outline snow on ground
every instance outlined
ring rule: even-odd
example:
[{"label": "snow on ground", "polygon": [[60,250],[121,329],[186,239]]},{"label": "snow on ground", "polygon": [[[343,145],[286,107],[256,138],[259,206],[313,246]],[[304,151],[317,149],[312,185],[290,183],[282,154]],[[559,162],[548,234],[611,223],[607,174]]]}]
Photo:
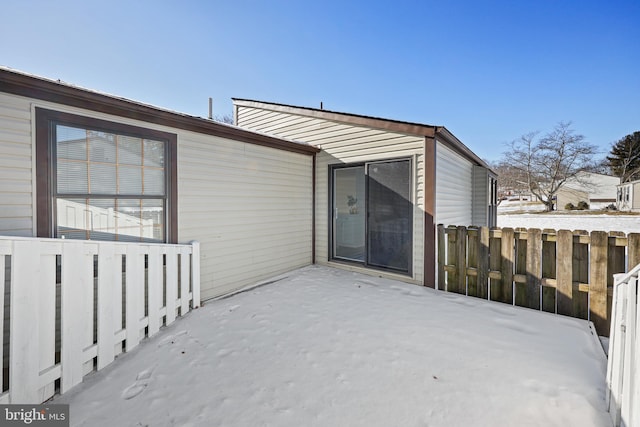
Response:
[{"label": "snow on ground", "polygon": [[544,211],[542,203],[522,202],[509,200],[501,203],[498,207],[497,227],[546,228],[557,230],[561,229],[595,231],[620,231],[626,233],[640,233],[640,215],[635,215],[608,214],[595,211],[591,213],[579,213],[568,211],[558,211],[551,213],[529,213]]},{"label": "snow on ground", "polygon": [[503,214],[499,213],[497,217],[497,226],[502,227],[547,228],[558,230],[560,229],[577,230],[598,231],[620,231],[626,234],[631,233],[640,233],[640,216],[634,215],[625,216],[621,215],[593,214],[570,214],[557,212],[549,214]]},{"label": "snow on ground", "polygon": [[610,426],[604,403],[605,356],[585,321],[544,313],[325,267],[311,266],[290,273],[278,281],[222,300],[212,301],[163,330],[158,336],[143,342],[136,350],[120,357],[109,367],[86,378],[83,384],[53,402],[71,404],[71,426],[436,426]]}]

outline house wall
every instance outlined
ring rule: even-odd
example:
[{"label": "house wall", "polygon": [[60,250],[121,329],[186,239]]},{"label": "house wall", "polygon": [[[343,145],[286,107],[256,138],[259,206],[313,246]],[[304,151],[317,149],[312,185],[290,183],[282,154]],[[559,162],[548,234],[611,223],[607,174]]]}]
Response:
[{"label": "house wall", "polygon": [[473,189],[473,164],[468,160],[438,141],[436,148],[436,213],[435,224],[471,226],[474,222],[472,213]]},{"label": "house wall", "polygon": [[630,199],[632,210],[636,211],[640,210],[640,182],[636,182],[632,184],[630,192],[631,191],[632,192],[631,197],[631,201]]},{"label": "house wall", "polygon": [[312,262],[312,156],[284,151],[120,117],[28,98],[0,93],[0,235],[35,236],[35,106],[177,134],[178,192],[178,238],[181,243],[197,239],[201,244],[201,296],[205,299],[220,295]]},{"label": "house wall", "polygon": [[34,172],[32,167],[34,156],[34,150],[31,137],[32,131],[30,102],[21,102],[13,97],[0,93],[0,235],[29,236],[34,235],[33,208],[34,195],[32,185]]},{"label": "house wall", "polygon": [[303,141],[320,147],[323,151],[317,155],[316,166],[316,263],[367,272],[367,270],[359,267],[329,261],[329,164],[352,163],[397,158],[411,158],[414,171],[413,203],[414,207],[413,240],[413,271],[410,277],[376,271],[376,274],[391,276],[402,280],[422,283],[423,279],[424,251],[424,138],[386,131],[363,126],[343,124],[324,119],[303,116],[251,107],[237,106],[237,124],[244,128],[296,141]]},{"label": "house wall", "polygon": [[486,226],[488,223],[488,210],[490,202],[490,187],[488,170],[484,167],[476,165],[473,165],[472,172],[472,179],[473,183],[472,187],[472,218],[471,225],[480,226]]},{"label": "house wall", "polygon": [[564,210],[566,204],[571,203],[575,206],[577,206],[579,202],[583,201],[589,203],[589,194],[586,192],[571,188],[561,188],[556,195],[556,210]]}]

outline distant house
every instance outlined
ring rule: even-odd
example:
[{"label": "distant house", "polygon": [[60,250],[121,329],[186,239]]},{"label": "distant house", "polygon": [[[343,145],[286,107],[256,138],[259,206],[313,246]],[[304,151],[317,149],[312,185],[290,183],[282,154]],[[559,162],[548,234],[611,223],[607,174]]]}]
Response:
[{"label": "distant house", "polygon": [[640,180],[629,182],[617,185],[617,200],[616,205],[618,210],[623,211],[631,211],[636,212],[640,211]]},{"label": "distant house", "polygon": [[556,205],[559,210],[565,209],[565,206],[570,203],[576,206],[581,202],[586,202],[590,209],[594,209],[603,208],[611,204],[616,204],[616,188],[619,183],[619,178],[602,174],[582,171],[567,181],[556,194],[557,200]]},{"label": "distant house", "polygon": [[385,275],[419,284],[432,284],[435,276],[435,224],[458,225],[496,226],[497,175],[474,153],[444,127],[386,119],[333,111],[234,98],[235,123],[242,128],[311,145],[320,149],[314,164],[316,204],[315,209],[316,263]]}]

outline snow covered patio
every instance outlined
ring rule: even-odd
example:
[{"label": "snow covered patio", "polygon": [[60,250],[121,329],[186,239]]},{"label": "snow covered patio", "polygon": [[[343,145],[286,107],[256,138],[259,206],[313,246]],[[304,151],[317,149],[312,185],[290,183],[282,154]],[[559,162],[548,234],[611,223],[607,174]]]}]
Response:
[{"label": "snow covered patio", "polygon": [[222,300],[211,301],[175,323],[101,371],[86,377],[84,383],[52,402],[71,404],[71,426],[500,426],[610,426],[604,402],[606,363],[604,352],[585,321],[534,311],[330,268],[310,266],[279,277],[270,283]]}]

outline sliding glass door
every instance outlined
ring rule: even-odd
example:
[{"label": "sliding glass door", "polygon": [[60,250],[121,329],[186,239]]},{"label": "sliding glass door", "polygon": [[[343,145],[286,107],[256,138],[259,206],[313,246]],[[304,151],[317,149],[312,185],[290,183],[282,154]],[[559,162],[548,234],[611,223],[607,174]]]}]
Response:
[{"label": "sliding glass door", "polygon": [[389,161],[371,162],[356,166],[334,167],[332,173],[332,255],[334,259],[358,262],[368,266],[410,273],[412,254],[412,231],[413,208],[411,197],[411,161],[406,159]]},{"label": "sliding glass door", "polygon": [[334,228],[333,253],[335,258],[364,262],[365,258],[365,183],[364,166],[334,169],[333,181],[334,185],[333,200]]}]

